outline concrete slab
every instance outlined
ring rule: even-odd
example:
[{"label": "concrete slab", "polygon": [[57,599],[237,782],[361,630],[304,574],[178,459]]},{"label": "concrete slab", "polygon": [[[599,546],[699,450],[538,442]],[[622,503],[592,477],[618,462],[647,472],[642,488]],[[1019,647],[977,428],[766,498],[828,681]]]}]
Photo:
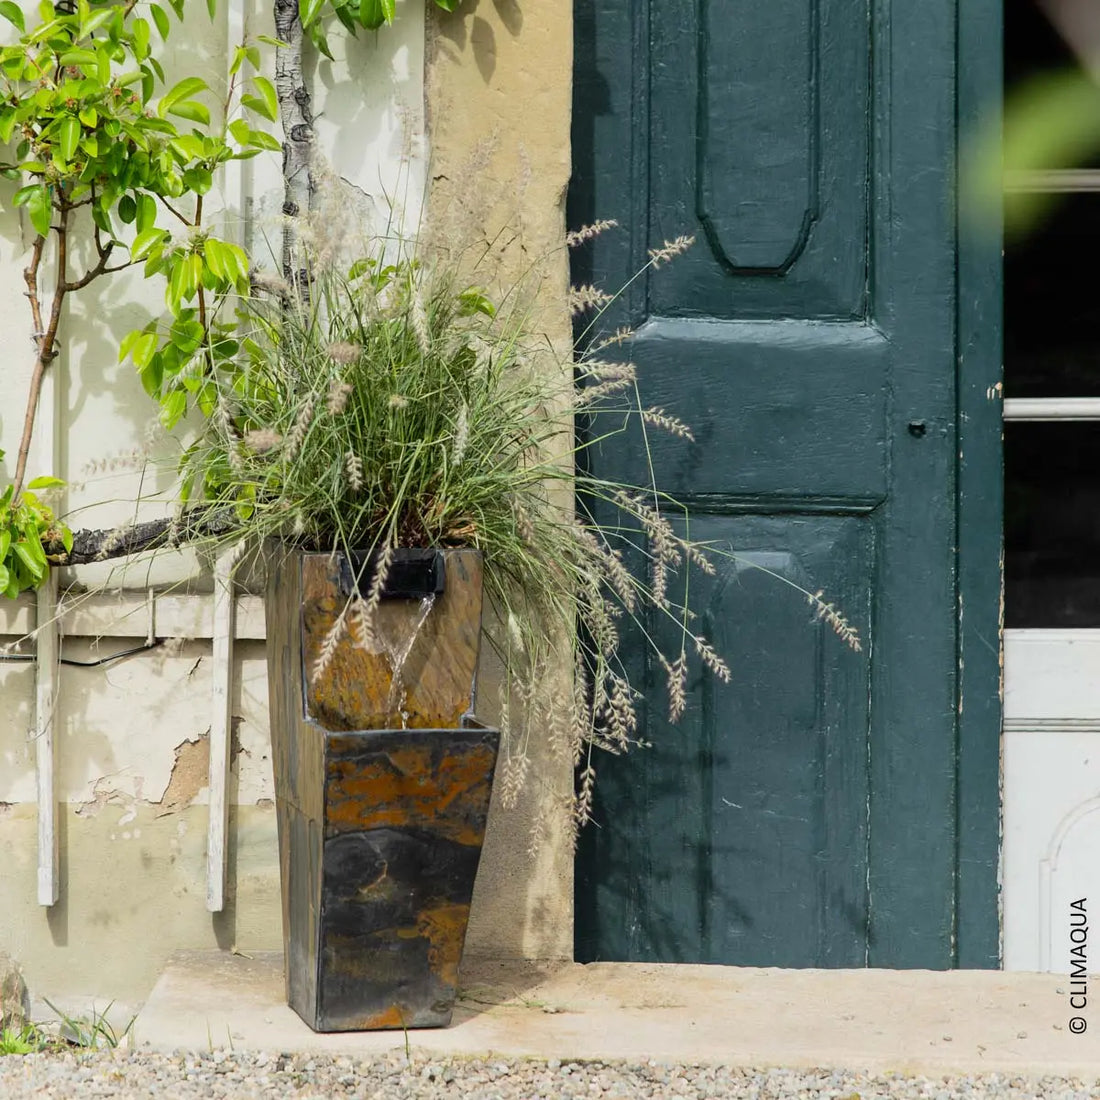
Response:
[{"label": "concrete slab", "polygon": [[[474,959],[463,964],[463,992],[450,1029],[410,1031],[409,1042],[418,1051],[469,1055],[491,1053],[556,1058],[713,1063],[737,1066],[841,1067],[914,1073],[999,1072],[1100,1077],[1100,1012],[1070,1009],[1068,979],[1054,975],[969,971],[831,971],[756,969],[712,966],[626,964],[516,963]],[[314,1034],[284,1003],[281,955],[245,957],[219,953],[187,953],[172,958],[134,1025],[136,1045],[161,1049],[257,1049],[365,1056],[405,1047],[403,1032]],[[1079,1035],[1070,1030],[1070,1018],[1083,1017],[1092,1028]]]}]

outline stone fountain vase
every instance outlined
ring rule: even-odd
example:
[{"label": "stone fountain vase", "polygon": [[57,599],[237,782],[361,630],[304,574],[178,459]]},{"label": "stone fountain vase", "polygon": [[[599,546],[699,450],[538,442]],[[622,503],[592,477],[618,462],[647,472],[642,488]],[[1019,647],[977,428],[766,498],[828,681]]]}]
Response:
[{"label": "stone fountain vase", "polygon": [[358,582],[366,595],[373,565],[360,557],[279,549],[270,554],[266,605],[271,728],[280,856],[286,991],[289,1004],[316,1032],[445,1026],[450,1023],[472,892],[483,840],[500,734],[473,718],[482,603],[482,555],[469,549],[397,552],[367,644],[354,629],[343,632],[325,669],[316,675],[318,656]]}]

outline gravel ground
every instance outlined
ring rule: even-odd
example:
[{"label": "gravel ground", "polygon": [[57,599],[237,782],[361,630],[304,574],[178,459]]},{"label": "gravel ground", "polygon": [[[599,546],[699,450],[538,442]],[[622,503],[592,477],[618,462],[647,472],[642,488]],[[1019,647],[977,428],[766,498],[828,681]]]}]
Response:
[{"label": "gravel ground", "polygon": [[443,1059],[413,1052],[411,1064],[403,1054],[368,1059],[217,1051],[210,1053],[63,1053],[0,1057],[0,1095],[3,1099],[112,1097],[187,1100],[191,1098],[265,1098],[348,1098],[352,1100],[399,1100],[464,1096],[477,1100],[535,1100],[539,1098],[653,1098],[657,1100],[700,1100],[720,1098],[871,1100],[994,1098],[1001,1100],[1081,1100],[1100,1097],[1100,1082],[1050,1077],[1032,1079],[997,1074],[935,1078],[882,1075],[830,1070],[734,1069],[711,1066],[544,1061],[531,1059]]}]

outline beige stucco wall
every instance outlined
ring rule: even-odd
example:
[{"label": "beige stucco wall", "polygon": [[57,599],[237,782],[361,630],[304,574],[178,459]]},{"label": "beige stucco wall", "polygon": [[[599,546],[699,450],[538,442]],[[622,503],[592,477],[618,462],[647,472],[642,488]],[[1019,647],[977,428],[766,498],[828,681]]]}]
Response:
[{"label": "beige stucco wall", "polygon": [[[534,317],[560,351],[569,347],[571,336],[566,301],[568,262],[564,241],[565,198],[571,169],[570,134],[572,56],[572,4],[566,0],[467,0],[454,15],[433,11],[428,24],[427,86],[430,181],[427,222],[437,243],[480,256],[477,242],[494,242],[498,285],[508,288],[523,276],[525,287],[538,289]],[[571,768],[538,742],[536,724],[531,757],[532,780],[513,810],[494,802],[467,940],[468,952],[536,957],[572,957],[572,850],[562,798],[571,785]],[[482,715],[493,721],[497,691],[491,663],[483,661],[480,690]],[[570,670],[561,672],[560,692],[571,693]]]},{"label": "beige stucco wall", "polygon": [[[141,643],[153,613],[157,635],[182,639],[167,649],[97,669],[63,668],[57,734],[62,900],[50,910],[37,905],[33,747],[28,737],[33,684],[30,665],[0,664],[0,945],[21,961],[33,994],[77,1006],[82,996],[136,1003],[148,993],[167,955],[177,949],[272,950],[281,945],[275,825],[270,768],[262,617],[254,599],[242,602],[233,679],[237,746],[231,783],[229,908],[214,916],[205,909],[207,801],[205,739],[210,725],[211,665],[209,580],[192,594],[176,588],[148,605],[144,586],[201,573],[201,562],[161,560],[151,576],[140,563],[113,577],[105,569],[83,571],[76,581],[122,583],[128,591],[86,600],[70,622],[64,652],[79,661]],[[516,231],[502,258],[507,269],[544,256],[541,321],[559,346],[568,347],[562,217],[569,165],[571,7],[566,1],[466,0],[456,15],[432,14],[425,36],[423,0],[401,0],[397,27],[355,43],[336,42],[337,64],[321,63],[314,83],[323,112],[319,144],[366,212],[399,181],[410,225],[418,221],[424,181],[425,115],[420,79],[424,65],[432,180],[426,224],[447,222],[475,239],[495,238],[498,227]],[[537,781],[516,811],[494,804],[467,946],[480,954],[564,956],[572,951],[572,853],[560,815],[570,769],[536,752]],[[121,456],[143,445],[151,408],[128,369],[114,364],[109,342],[149,304],[140,280],[129,280],[76,304],[70,324],[80,328],[64,396],[65,476],[74,483],[70,500],[79,506],[114,499],[74,518],[75,526],[107,525],[130,513],[142,474]],[[224,198],[229,219],[251,212],[241,235],[255,239],[278,208],[278,167],[254,161]],[[19,218],[0,212],[0,316],[11,333],[26,332]],[[27,602],[0,606],[0,645],[32,626]],[[253,31],[269,33],[265,0],[234,0]],[[497,693],[491,666],[482,677],[483,714],[492,720]],[[208,59],[228,37],[221,27],[192,47]],[[15,415],[0,420],[0,444],[14,451]],[[17,391],[29,371],[18,365],[4,379]],[[544,834],[535,857],[527,854],[533,828]]]}]

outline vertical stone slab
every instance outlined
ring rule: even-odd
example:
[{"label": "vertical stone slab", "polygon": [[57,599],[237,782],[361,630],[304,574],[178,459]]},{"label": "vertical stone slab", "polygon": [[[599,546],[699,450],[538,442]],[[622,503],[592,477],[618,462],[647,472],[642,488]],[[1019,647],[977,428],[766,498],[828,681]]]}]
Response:
[{"label": "vertical stone slab", "polygon": [[498,742],[498,732],[470,723],[465,730],[389,730],[326,735],[325,828],[317,1021],[319,1031],[446,1026],[451,1020],[475,877],[483,843]]}]

